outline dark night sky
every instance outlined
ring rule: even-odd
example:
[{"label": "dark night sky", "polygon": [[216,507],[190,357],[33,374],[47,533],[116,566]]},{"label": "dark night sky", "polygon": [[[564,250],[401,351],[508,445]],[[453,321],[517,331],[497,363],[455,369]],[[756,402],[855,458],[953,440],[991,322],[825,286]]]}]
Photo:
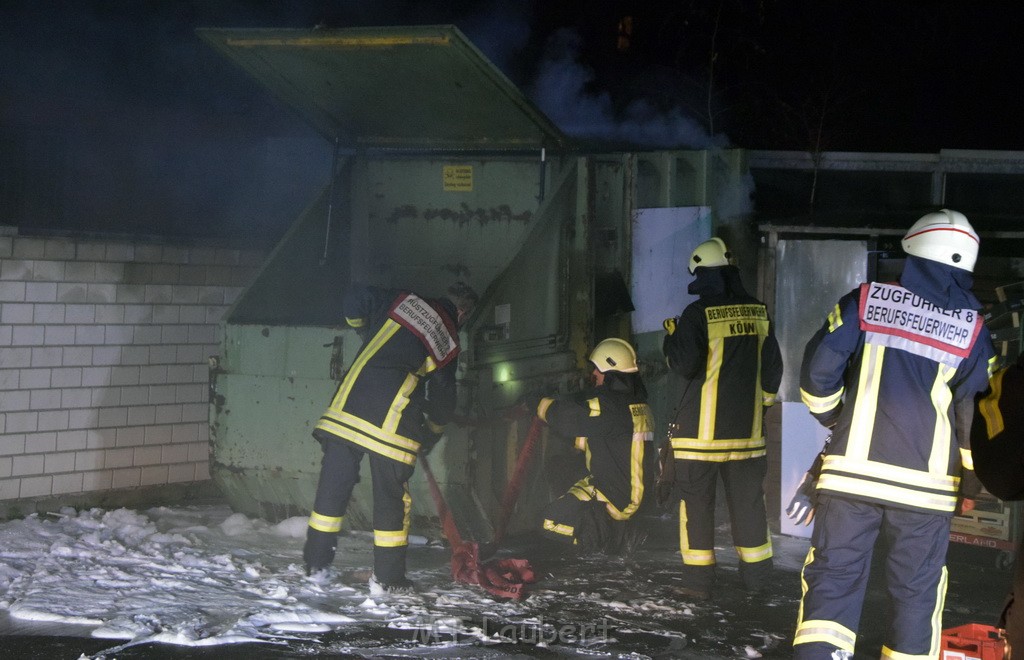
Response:
[{"label": "dark night sky", "polygon": [[[0,222],[28,229],[62,229],[276,239],[324,182],[330,165],[328,145],[299,118],[194,35],[196,27],[299,27],[454,23],[562,128],[570,134],[645,148],[736,146],[756,149],[915,152],[961,149],[1024,150],[1021,92],[1024,81],[1024,4],[1013,2],[940,2],[780,0],[653,1],[460,0],[272,1],[212,0],[2,0],[0,8]],[[633,18],[627,48],[619,48],[620,18]]]}]

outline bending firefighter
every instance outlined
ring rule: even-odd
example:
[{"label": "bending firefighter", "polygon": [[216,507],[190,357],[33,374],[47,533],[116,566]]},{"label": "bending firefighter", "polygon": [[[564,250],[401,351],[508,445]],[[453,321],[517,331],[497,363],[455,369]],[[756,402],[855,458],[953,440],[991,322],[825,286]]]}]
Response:
[{"label": "bending firefighter", "polygon": [[746,292],[723,240],[714,238],[699,245],[690,256],[689,269],[694,278],[687,290],[699,299],[687,306],[678,318],[666,319],[663,348],[669,367],[683,378],[683,393],[671,430],[675,492],[679,500],[680,549],[683,565],[681,593],[698,598],[709,597],[715,578],[714,522],[717,478],[722,477],[731,521],[733,541],[739,557],[739,572],[747,591],[761,591],[772,568],[772,548],[767,522],[763,485],[767,464],[763,424],[764,408],[774,403],[783,372],[781,355],[765,305]]},{"label": "bending firefighter", "polygon": [[627,341],[611,337],[599,343],[590,355],[596,387],[591,391],[571,397],[541,399],[536,414],[560,435],[575,439],[575,447],[584,452],[588,474],[573,485],[567,493],[549,504],[544,510],[543,532],[546,537],[576,546],[579,551],[619,552],[626,549],[639,535],[628,523],[639,508],[644,494],[644,457],[653,437],[654,421],[647,401],[647,392],[638,370],[635,351]]},{"label": "bending firefighter", "polygon": [[334,559],[337,540],[364,455],[369,458],[373,501],[374,567],[370,581],[371,591],[401,592],[413,588],[405,575],[411,503],[408,486],[418,454],[428,452],[439,439],[456,406],[456,361],[459,351],[458,329],[476,302],[476,294],[461,281],[449,288],[446,299],[426,299],[413,293],[358,286],[346,293],[343,304],[347,323],[358,331],[365,342],[313,432],[323,451],[321,471],[303,555],[308,574],[327,568]]},{"label": "bending firefighter", "polygon": [[978,310],[982,307],[970,289],[980,238],[961,213],[943,210],[925,215],[912,226],[901,241],[907,258],[898,283],[866,282],[842,297],[806,347],[800,380],[802,399],[819,422],[833,429],[816,484],[816,504],[811,544],[802,573],[803,594],[794,641],[794,658],[852,658],[876,539],[881,533],[887,544],[886,583],[893,609],[881,656],[887,658],[938,658],[940,649],[942,612],[947,582],[945,558],[963,472],[973,467],[966,438],[957,438],[956,404],[986,389],[995,352]]}]

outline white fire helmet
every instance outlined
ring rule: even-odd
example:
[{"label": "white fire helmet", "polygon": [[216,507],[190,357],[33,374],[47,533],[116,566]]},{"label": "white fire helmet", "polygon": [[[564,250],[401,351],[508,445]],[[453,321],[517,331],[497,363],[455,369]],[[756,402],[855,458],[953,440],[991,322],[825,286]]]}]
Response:
[{"label": "white fire helmet", "polygon": [[638,371],[636,352],[628,342],[619,338],[608,338],[597,344],[591,353],[589,359],[601,373],[612,371],[627,373],[634,373]]},{"label": "white fire helmet", "polygon": [[980,241],[979,236],[962,213],[946,209],[924,215],[908,230],[901,243],[903,250],[908,254],[935,261],[972,272],[976,263]]},{"label": "white fire helmet", "polygon": [[694,274],[696,267],[713,267],[729,265],[731,262],[731,255],[723,240],[717,237],[714,237],[702,243],[696,247],[691,256],[689,263],[689,270],[690,274]]}]

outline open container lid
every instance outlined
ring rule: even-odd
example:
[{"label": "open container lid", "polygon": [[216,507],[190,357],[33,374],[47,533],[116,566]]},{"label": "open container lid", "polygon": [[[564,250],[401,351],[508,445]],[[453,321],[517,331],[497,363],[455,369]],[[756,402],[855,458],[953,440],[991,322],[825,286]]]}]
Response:
[{"label": "open container lid", "polygon": [[410,148],[419,149],[528,150],[564,147],[567,137],[453,26],[417,26],[338,29],[199,29],[196,33],[302,114],[328,139],[353,148]]}]

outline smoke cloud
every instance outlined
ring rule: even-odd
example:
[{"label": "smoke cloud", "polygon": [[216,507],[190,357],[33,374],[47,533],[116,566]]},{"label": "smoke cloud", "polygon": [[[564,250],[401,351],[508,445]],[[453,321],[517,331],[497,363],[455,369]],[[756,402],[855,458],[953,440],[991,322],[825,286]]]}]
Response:
[{"label": "smoke cloud", "polygon": [[681,148],[700,149],[727,146],[728,140],[722,136],[710,136],[700,124],[677,109],[664,113],[642,98],[628,104],[622,113],[615,113],[609,92],[589,92],[587,86],[595,79],[595,72],[579,60],[580,36],[575,30],[563,29],[556,32],[549,40],[545,58],[540,67],[538,77],[532,85],[532,97],[542,111],[566,133],[575,137],[661,149]]},{"label": "smoke cloud", "polygon": [[[38,230],[59,229],[163,235],[247,236],[273,242],[327,181],[332,147],[296,114],[195,36],[195,27],[246,27],[341,28],[360,25],[456,24],[477,47],[571,137],[615,143],[618,148],[703,148],[724,145],[679,109],[665,112],[640,99],[616,113],[609,91],[592,90],[596,73],[580,60],[580,34],[568,29],[553,34],[543,50],[531,0],[424,2],[420,0],[378,0],[363,2],[132,2],[7,0],[0,7],[0,21],[8,38],[0,40],[0,145],[0,216],[3,222]],[[544,53],[539,66],[535,52]]]}]

